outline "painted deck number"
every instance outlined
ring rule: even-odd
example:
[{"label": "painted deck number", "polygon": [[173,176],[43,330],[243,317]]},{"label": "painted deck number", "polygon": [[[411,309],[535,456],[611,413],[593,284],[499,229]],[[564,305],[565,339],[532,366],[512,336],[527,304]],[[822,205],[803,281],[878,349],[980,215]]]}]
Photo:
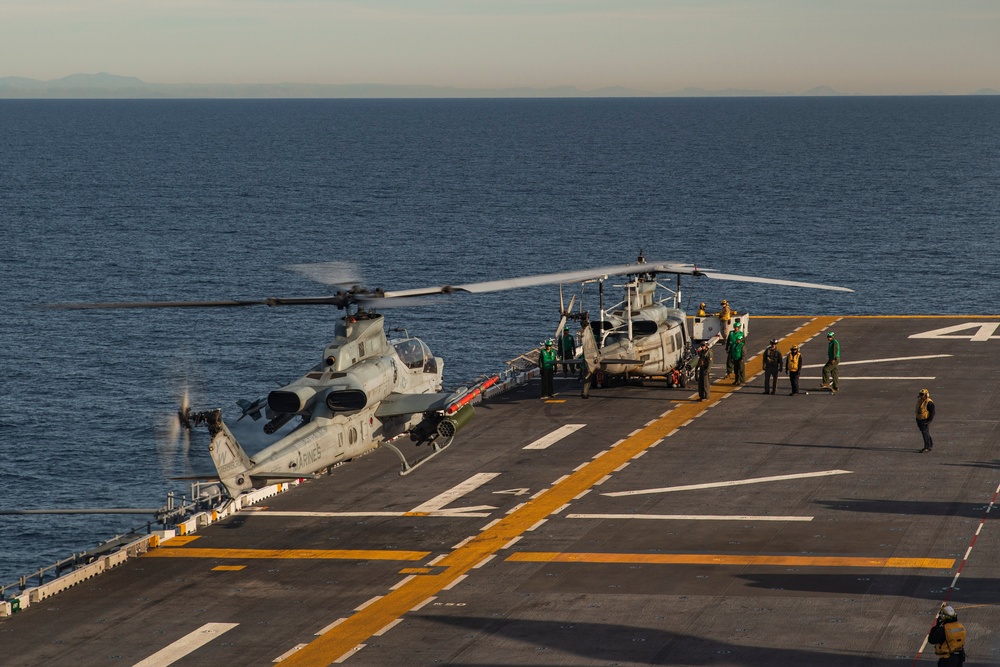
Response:
[{"label": "painted deck number", "polygon": [[[1000,340],[1000,336],[993,335],[1000,326],[1000,322],[970,322],[916,334],[909,336],[910,339],[967,339],[973,342],[982,342],[990,340]],[[958,332],[967,332],[965,331],[977,330],[976,332],[965,335],[958,335]]]}]

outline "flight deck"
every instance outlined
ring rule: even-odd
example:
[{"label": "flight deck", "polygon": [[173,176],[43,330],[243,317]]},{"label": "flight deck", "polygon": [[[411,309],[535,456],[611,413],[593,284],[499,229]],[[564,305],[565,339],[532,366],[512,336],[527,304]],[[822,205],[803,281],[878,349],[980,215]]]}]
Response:
[{"label": "flight deck", "polygon": [[[583,400],[578,379],[556,375],[556,398],[540,400],[537,380],[478,404],[475,418],[443,455],[403,477],[394,453],[382,448],[197,531],[162,542],[159,547],[0,621],[0,662],[21,665],[355,665],[359,666],[736,665],[884,666],[937,663],[925,638],[943,601],[953,605],[967,630],[968,665],[1000,665],[1000,530],[991,522],[1000,485],[1000,316],[764,317],[753,317],[748,342],[747,384],[736,386],[725,375],[724,351],[716,346],[711,399],[699,402],[696,388],[668,388],[660,381],[595,389]],[[804,356],[800,395],[790,396],[787,375],[780,376],[777,395],[764,395],[760,353],[775,337],[783,354],[798,343]],[[937,407],[933,451],[924,454],[914,417],[917,392],[927,387]],[[835,395],[819,385],[830,329],[841,343],[840,389]]]}]

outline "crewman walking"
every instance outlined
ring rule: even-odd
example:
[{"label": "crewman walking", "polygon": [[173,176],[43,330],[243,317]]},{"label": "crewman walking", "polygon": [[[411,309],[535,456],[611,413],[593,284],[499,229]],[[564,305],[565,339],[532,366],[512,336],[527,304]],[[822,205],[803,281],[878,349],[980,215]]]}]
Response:
[{"label": "crewman walking", "polygon": [[541,378],[541,398],[550,398],[554,396],[554,383],[553,378],[557,360],[556,352],[552,349],[553,341],[550,339],[544,343],[544,348],[539,355],[538,362]]},{"label": "crewman walking", "polygon": [[916,422],[923,439],[923,448],[918,452],[922,453],[929,452],[933,449],[933,443],[932,438],[929,432],[929,425],[934,418],[935,414],[935,403],[931,400],[928,389],[922,389],[918,394],[918,398],[916,406]]},{"label": "crewman walking", "polygon": [[733,330],[727,338],[726,349],[728,354],[727,361],[727,371],[731,368],[734,375],[734,384],[739,385],[745,383],[745,360],[744,358],[745,336],[741,329],[741,324],[737,321],[734,325]]},{"label": "crewman walking", "polygon": [[569,375],[570,364],[564,362],[576,358],[576,346],[574,338],[570,331],[569,326],[565,326],[562,335],[559,340],[559,349],[560,357],[563,361],[562,366],[562,371],[564,375]]},{"label": "crewman walking", "polygon": [[964,647],[966,638],[966,631],[963,625],[958,622],[957,614],[952,606],[944,605],[939,612],[936,623],[928,635],[928,641],[935,646],[935,652],[938,657],[938,667],[958,667],[964,663],[966,658]]},{"label": "crewman walking", "polygon": [[838,369],[841,353],[839,341],[836,340],[835,333],[831,331],[827,333],[828,345],[828,360],[822,369],[822,386],[830,389],[832,393],[836,393],[839,388],[839,374]]},{"label": "crewman walking", "polygon": [[700,400],[707,400],[710,396],[710,385],[711,381],[710,376],[713,359],[713,354],[711,350],[711,346],[707,343],[703,343],[698,351],[698,358],[696,370]]},{"label": "crewman walking", "polygon": [[782,368],[782,356],[777,347],[777,339],[771,339],[768,348],[765,349],[763,356],[764,384],[764,394],[776,394],[777,380]]},{"label": "crewman walking", "polygon": [[793,345],[790,350],[785,362],[785,369],[789,377],[791,388],[789,395],[797,395],[799,392],[799,377],[802,364],[801,354],[797,345]]}]

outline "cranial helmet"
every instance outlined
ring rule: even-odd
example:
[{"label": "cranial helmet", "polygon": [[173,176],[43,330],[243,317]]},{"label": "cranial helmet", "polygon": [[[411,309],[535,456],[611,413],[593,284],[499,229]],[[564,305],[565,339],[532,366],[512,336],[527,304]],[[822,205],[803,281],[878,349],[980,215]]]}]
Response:
[{"label": "cranial helmet", "polygon": [[554,342],[550,339],[545,341],[544,345],[547,347],[551,346],[553,343]]},{"label": "cranial helmet", "polygon": [[948,622],[957,621],[957,614],[952,606],[947,605],[942,607],[938,615],[941,620]]},{"label": "cranial helmet", "polygon": [[741,326],[741,324],[738,320],[734,325],[735,328],[740,328]]},{"label": "cranial helmet", "polygon": [[929,395],[929,391],[926,389],[921,389],[918,395],[922,396]]},{"label": "cranial helmet", "polygon": [[829,331],[827,335],[828,338],[833,338],[835,335],[833,331]]},{"label": "cranial helmet", "polygon": [[771,345],[775,345],[778,343],[777,339],[771,339],[770,342]]}]

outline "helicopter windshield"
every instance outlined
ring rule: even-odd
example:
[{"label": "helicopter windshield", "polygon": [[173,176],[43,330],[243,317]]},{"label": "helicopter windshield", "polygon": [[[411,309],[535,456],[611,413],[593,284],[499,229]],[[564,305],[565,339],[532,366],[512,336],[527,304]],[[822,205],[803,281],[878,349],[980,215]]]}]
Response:
[{"label": "helicopter windshield", "polygon": [[426,344],[421,341],[421,345],[425,360],[423,371],[426,373],[438,373],[438,368],[436,359]]},{"label": "helicopter windshield", "polygon": [[400,359],[407,368],[414,369],[423,368],[425,360],[424,347],[421,341],[414,339],[409,339],[395,343],[394,347]]}]

